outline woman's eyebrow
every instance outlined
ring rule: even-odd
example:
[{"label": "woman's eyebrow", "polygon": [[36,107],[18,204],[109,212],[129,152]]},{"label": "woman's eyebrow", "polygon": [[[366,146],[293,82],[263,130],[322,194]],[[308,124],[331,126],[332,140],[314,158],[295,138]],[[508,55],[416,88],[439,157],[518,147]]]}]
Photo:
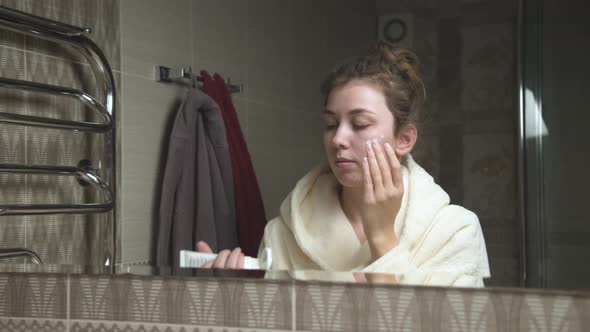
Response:
[{"label": "woman's eyebrow", "polygon": [[364,113],[373,114],[373,112],[369,110],[361,108],[358,108],[351,111],[350,112],[351,115],[356,115]]},{"label": "woman's eyebrow", "polygon": [[[349,112],[351,115],[355,115],[363,113],[366,113],[373,114],[373,112],[367,109],[361,108],[356,108],[358,109],[354,109]],[[333,115],[337,114],[335,112],[328,109],[326,109],[322,112],[325,114],[329,115]]]}]

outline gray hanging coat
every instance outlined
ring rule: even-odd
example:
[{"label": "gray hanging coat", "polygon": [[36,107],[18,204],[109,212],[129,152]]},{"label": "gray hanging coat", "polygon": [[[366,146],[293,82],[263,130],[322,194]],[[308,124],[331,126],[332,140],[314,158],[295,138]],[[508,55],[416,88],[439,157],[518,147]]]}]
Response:
[{"label": "gray hanging coat", "polygon": [[159,215],[159,228],[156,260],[161,272],[167,274],[170,268],[173,274],[189,274],[179,271],[179,250],[195,250],[196,242],[202,240],[208,243],[215,253],[223,249],[232,249],[238,246],[237,228],[235,214],[232,171],[223,118],[218,105],[208,96],[196,89],[190,89],[176,116],[170,138],[168,154],[163,181]]}]

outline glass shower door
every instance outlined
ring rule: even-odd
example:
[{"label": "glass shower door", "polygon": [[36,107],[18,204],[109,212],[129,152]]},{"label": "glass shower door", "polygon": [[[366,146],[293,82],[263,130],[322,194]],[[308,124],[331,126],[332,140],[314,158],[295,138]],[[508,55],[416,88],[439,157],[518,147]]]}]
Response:
[{"label": "glass shower door", "polygon": [[581,1],[542,0],[544,1],[523,1],[523,31],[521,43],[521,100],[522,180],[523,217],[525,221],[526,282],[528,286],[552,288],[588,288],[590,274],[590,220],[587,207],[590,173],[587,168],[590,163],[588,128],[590,117],[586,88],[590,72],[590,48],[588,44],[589,23]]}]

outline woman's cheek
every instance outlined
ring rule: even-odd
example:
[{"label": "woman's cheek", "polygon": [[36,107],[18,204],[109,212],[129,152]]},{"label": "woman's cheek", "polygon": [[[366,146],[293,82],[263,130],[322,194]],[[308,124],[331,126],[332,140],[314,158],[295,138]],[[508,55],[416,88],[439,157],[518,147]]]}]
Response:
[{"label": "woman's cheek", "polygon": [[359,137],[359,139],[355,140],[353,149],[356,157],[359,159],[363,159],[362,158],[367,156],[366,147],[366,145],[367,141],[371,138],[363,137]]}]

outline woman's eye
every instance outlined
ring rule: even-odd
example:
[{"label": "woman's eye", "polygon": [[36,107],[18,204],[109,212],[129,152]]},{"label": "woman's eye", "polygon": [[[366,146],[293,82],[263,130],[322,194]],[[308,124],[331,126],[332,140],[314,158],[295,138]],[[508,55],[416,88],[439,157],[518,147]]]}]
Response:
[{"label": "woman's eye", "polygon": [[357,124],[353,125],[354,128],[358,130],[365,129],[369,127],[371,125],[369,124]]},{"label": "woman's eye", "polygon": [[334,129],[338,126],[335,124],[325,124],[325,129],[330,130]]}]

